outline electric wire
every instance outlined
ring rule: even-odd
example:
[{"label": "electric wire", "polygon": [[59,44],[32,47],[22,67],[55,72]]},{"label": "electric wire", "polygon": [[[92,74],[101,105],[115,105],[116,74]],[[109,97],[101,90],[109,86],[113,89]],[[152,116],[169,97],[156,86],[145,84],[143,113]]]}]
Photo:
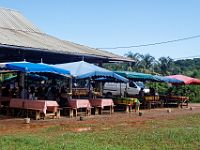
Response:
[{"label": "electric wire", "polygon": [[146,44],[137,45],[127,46],[123,46],[113,47],[109,47],[97,48],[100,49],[123,49],[128,48],[126,49],[130,48],[134,48],[145,47],[157,45],[165,44],[177,42],[188,40],[195,39],[196,38],[200,38],[200,35],[196,35],[194,36],[186,37],[173,40],[164,41],[162,42],[158,42]]}]

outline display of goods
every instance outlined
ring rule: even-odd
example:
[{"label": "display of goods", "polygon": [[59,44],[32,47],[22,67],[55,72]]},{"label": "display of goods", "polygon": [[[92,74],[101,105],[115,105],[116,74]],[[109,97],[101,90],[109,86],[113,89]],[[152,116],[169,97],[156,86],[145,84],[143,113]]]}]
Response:
[{"label": "display of goods", "polygon": [[119,104],[120,103],[125,104],[129,104],[129,105],[133,104],[137,102],[137,98],[116,98],[115,100],[114,98],[114,103]]},{"label": "display of goods", "polygon": [[159,96],[145,96],[145,100],[148,101],[159,101]]},{"label": "display of goods", "polygon": [[89,91],[87,90],[89,89],[83,88],[75,88],[77,89],[72,89],[72,95],[75,96],[87,96]]},{"label": "display of goods", "polygon": [[172,100],[183,100],[181,101],[189,100],[189,97],[183,96],[167,96],[167,99]]}]

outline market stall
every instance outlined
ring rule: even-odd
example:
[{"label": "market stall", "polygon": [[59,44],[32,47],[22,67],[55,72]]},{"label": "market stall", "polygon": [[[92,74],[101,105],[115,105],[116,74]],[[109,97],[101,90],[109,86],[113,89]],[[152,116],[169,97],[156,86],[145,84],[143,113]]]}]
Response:
[{"label": "market stall", "polygon": [[170,105],[168,104],[174,104],[178,105],[178,107],[187,106],[188,106],[189,98],[188,96],[179,96],[167,95],[163,95],[159,97],[161,98],[159,99],[162,99],[164,103],[168,106]]},{"label": "market stall", "polygon": [[[112,114],[113,110],[113,103],[112,99],[98,99],[100,98],[97,98],[102,96],[102,82],[106,81],[119,82],[127,82],[129,81],[125,78],[113,72],[95,65],[82,61],[77,62],[64,64],[53,65],[56,67],[63,69],[67,69],[70,71],[74,78],[74,84],[76,84],[73,89],[72,92],[74,99],[75,97],[80,99],[75,100],[78,105],[80,100],[81,104],[83,102],[80,98],[87,98],[89,97],[92,107],[94,107],[96,114],[101,114],[101,111],[105,108],[103,107],[109,106]],[[81,81],[86,84],[87,84],[87,87],[82,87],[81,85],[77,85],[77,81]],[[69,104],[70,106],[72,101],[70,101]],[[74,100],[73,103],[75,103]]]},{"label": "market stall", "polygon": [[[136,105],[136,102],[139,100],[136,98],[131,98],[125,97],[127,98],[116,98],[113,100],[115,105],[116,105],[116,107],[120,109],[121,108],[127,112],[128,113],[133,111],[133,109]],[[136,112],[136,107],[135,110]]]},{"label": "market stall", "polygon": [[41,100],[37,100],[19,99],[11,99],[10,102],[9,109],[10,109],[12,113],[10,114],[15,115],[16,115],[16,112],[19,117],[19,115],[25,117],[27,116],[25,115],[30,116],[30,113],[33,112],[34,118],[37,120],[42,118],[44,119],[49,116],[53,117],[54,118],[60,118],[60,112],[58,103],[55,101]]},{"label": "market stall", "polygon": [[[183,81],[178,79],[166,77],[155,75],[148,74],[135,72],[125,71],[116,71],[116,73],[133,81],[140,81],[147,82],[145,81],[156,82],[162,82],[174,84],[182,84],[183,82]],[[149,93],[145,93],[143,98],[141,99],[145,100],[142,102],[143,107],[151,108],[153,105],[153,107],[160,106],[162,107],[163,105],[163,101],[156,93],[154,88],[150,88],[149,91]]]},{"label": "market stall", "polygon": [[[36,90],[32,91],[33,85],[32,86],[28,88],[27,85],[27,81],[26,77],[31,76],[31,77],[35,76],[39,77],[39,76],[34,74],[54,74],[57,76],[63,76],[66,78],[70,78],[70,72],[67,70],[57,68],[50,66],[46,64],[40,63],[39,64],[27,62],[18,62],[16,63],[6,63],[4,67],[11,70],[16,70],[20,72],[20,81],[19,85],[18,90],[21,93],[17,95],[17,99],[11,99],[8,108],[9,109],[15,110],[19,112],[19,113],[23,110],[31,110],[35,112],[36,113],[35,118],[37,119],[42,117],[39,116],[43,113],[45,118],[49,115],[51,115],[57,118],[59,118],[60,113],[58,108],[59,106],[57,102],[56,103],[56,98],[52,97],[49,99],[44,99],[36,100],[39,98],[33,93]],[[37,94],[41,93],[38,86],[37,93]],[[55,94],[52,90],[50,94]],[[44,94],[43,90],[42,94]]]},{"label": "market stall", "polygon": [[86,116],[92,115],[91,114],[91,105],[88,99],[70,99],[68,102],[68,106],[70,107],[66,107],[69,109],[69,116],[72,117],[74,116],[74,113],[76,118],[78,114],[78,111],[81,112],[84,110]]},{"label": "market stall", "polygon": [[169,76],[166,77],[170,78],[180,80],[183,82],[181,83],[175,83],[173,84],[182,85],[200,85],[200,80],[196,78],[189,77],[184,75],[173,75]]},{"label": "market stall", "polygon": [[111,115],[114,111],[114,103],[112,99],[97,98],[93,99],[91,99],[89,100],[92,107],[94,107],[94,111],[95,115],[102,114],[102,111],[106,109],[104,108],[107,107],[109,108],[109,112]]},{"label": "market stall", "polygon": [[[89,87],[87,87],[88,89],[88,94],[91,90],[94,92],[101,92],[101,88],[99,87],[97,91],[97,88],[91,86],[91,83],[96,81],[97,82],[101,82],[106,80],[110,80],[113,82],[128,82],[128,79],[125,78],[113,72],[95,65],[94,64],[90,64],[86,62],[82,61],[77,62],[69,63],[64,64],[52,65],[58,68],[65,69],[69,70],[76,81],[78,80],[82,80],[90,82],[88,84]],[[72,96],[77,96],[77,94],[80,98],[82,93],[84,97],[86,95],[86,91],[82,92],[84,87],[75,86],[73,90],[74,95]],[[99,80],[96,80],[97,79]]]},{"label": "market stall", "polygon": [[[174,95],[171,90],[171,92],[168,93],[168,95],[161,96],[161,97],[164,101],[166,104],[167,105],[172,104],[176,104],[181,107],[184,106],[188,106],[188,103],[190,99],[188,96],[182,96],[186,94],[187,93],[182,93],[182,95]],[[171,83],[178,88],[179,86],[192,85],[200,85],[200,80],[196,78],[189,77],[184,75],[170,75],[172,76],[167,76],[167,78],[174,79],[182,81],[181,83]]]}]

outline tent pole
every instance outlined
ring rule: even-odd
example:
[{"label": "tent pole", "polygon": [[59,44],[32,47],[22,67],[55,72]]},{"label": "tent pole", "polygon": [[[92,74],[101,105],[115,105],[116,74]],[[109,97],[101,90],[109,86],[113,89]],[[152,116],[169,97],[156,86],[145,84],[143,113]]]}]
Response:
[{"label": "tent pole", "polygon": [[[100,88],[99,86],[100,90],[101,91],[99,91],[102,96],[103,94],[103,82],[100,82],[100,86],[99,84]],[[97,92],[98,92],[98,91],[97,90]]]},{"label": "tent pole", "polygon": [[121,85],[121,81],[120,84],[120,97],[122,97]]},{"label": "tent pole", "polygon": [[23,88],[25,88],[25,74],[24,73],[20,73],[20,86]]},{"label": "tent pole", "polygon": [[89,78],[89,84],[88,82],[89,86],[89,98],[90,98],[94,97],[92,96],[91,85],[91,78]]},{"label": "tent pole", "polygon": [[73,98],[72,97],[72,77],[70,77],[69,80],[69,91],[70,95],[69,93],[69,99]]}]

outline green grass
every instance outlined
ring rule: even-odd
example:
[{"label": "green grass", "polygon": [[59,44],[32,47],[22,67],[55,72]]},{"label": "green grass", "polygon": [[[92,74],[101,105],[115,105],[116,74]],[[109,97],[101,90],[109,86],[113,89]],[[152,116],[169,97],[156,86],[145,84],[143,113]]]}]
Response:
[{"label": "green grass", "polygon": [[[168,120],[150,121],[140,126],[134,126],[134,124],[116,124],[111,128],[107,128],[106,123],[101,126],[92,125],[91,128],[95,130],[85,132],[81,132],[77,133],[69,130],[69,126],[54,126],[46,129],[42,129],[42,131],[37,133],[18,133],[11,135],[5,135],[0,137],[0,150],[66,150],[130,150],[141,150],[169,150],[173,149],[177,150],[182,149],[188,149],[192,150],[199,149],[200,145],[200,115],[189,115],[184,117],[179,117],[173,120]],[[79,127],[88,127],[88,125],[82,125]]]},{"label": "green grass", "polygon": [[200,98],[198,97],[199,98],[194,98],[190,99],[190,101],[188,102],[193,103],[200,103]]}]

